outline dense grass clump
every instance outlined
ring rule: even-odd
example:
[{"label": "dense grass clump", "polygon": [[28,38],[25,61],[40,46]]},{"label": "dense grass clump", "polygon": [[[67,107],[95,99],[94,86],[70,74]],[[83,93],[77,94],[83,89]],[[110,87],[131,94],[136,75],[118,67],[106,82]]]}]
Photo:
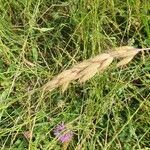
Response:
[{"label": "dense grass clump", "polygon": [[73,137],[68,146],[69,150],[80,149],[98,150],[101,149],[117,150],[146,149],[150,148],[149,140],[150,138],[150,89],[150,77],[149,73],[150,69],[150,58],[148,52],[144,52],[137,55],[127,66],[120,69],[116,68],[112,65],[102,74],[98,74],[87,82],[81,85],[77,84],[73,84],[62,94],[59,89],[49,92],[42,92],[41,87],[54,76],[70,66],[75,64],[80,61],[87,59],[112,48],[125,45],[133,46],[139,48],[150,47],[150,1],[130,0],[108,0],[18,0],[1,0],[0,3],[0,147],[2,150],[11,149],[11,150],[38,149],[46,150],[53,149],[59,150],[63,147],[62,143],[58,141],[53,132],[55,127],[63,122],[73,133]]}]

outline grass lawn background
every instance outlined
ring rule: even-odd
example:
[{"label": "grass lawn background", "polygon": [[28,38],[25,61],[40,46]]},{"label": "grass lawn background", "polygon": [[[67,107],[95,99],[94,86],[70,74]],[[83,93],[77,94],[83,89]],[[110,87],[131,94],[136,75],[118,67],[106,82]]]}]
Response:
[{"label": "grass lawn background", "polygon": [[80,85],[75,82],[71,84],[65,93],[61,93],[58,88],[52,92],[44,93],[40,89],[43,85],[53,77],[65,69],[79,62],[102,53],[111,48],[125,45],[129,45],[140,48],[150,47],[150,0],[144,0],[65,0],[0,0],[0,149],[5,150],[9,149],[14,150],[16,149],[21,150],[27,149],[34,150],[48,150],[50,149],[57,150],[61,149],[62,145],[54,136],[53,131],[54,127],[62,122],[69,126],[74,133],[73,138],[69,145],[68,149],[73,150],[98,150],[102,149],[115,150],[137,150],[150,148],[150,89],[150,73],[150,58],[148,52],[138,54],[126,67],[120,68],[116,68],[113,64],[102,74],[98,74],[87,82]]}]

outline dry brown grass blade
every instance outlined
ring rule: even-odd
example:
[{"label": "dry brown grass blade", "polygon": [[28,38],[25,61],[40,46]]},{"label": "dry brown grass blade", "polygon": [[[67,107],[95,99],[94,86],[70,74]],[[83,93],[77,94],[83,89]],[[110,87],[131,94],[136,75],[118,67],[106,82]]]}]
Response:
[{"label": "dry brown grass blade", "polygon": [[112,63],[114,59],[123,59],[117,64],[117,68],[118,67],[125,65],[131,61],[134,57],[135,55],[141,51],[148,50],[150,50],[150,48],[141,49],[137,49],[133,47],[127,46],[122,46],[124,47],[120,47],[116,48],[110,52],[98,55],[95,57],[84,61],[76,65],[70,69],[64,71],[58,75],[54,77],[51,81],[47,82],[42,88],[44,89],[42,90],[47,90],[51,91],[61,86],[63,92],[66,90],[70,82],[78,79],[80,83],[81,82],[84,82],[88,80],[94,76],[97,72],[102,72]]}]

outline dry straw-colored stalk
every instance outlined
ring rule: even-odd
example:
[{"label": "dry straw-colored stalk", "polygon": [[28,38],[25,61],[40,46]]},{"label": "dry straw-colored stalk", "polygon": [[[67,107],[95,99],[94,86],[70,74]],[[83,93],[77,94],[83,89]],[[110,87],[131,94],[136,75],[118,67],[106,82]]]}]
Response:
[{"label": "dry straw-colored stalk", "polygon": [[80,63],[74,66],[70,69],[64,71],[56,76],[50,81],[46,83],[43,87],[43,90],[47,90],[51,91],[61,86],[62,91],[64,92],[67,88],[70,82],[74,80],[78,80],[80,83],[84,82],[93,77],[96,73],[100,72],[101,73],[111,64],[114,59],[121,59],[120,62],[117,63],[117,67],[119,67],[125,65],[131,61],[134,57],[135,55],[141,51],[148,50],[150,50],[150,48],[140,49],[128,46],[122,46],[124,47],[120,47],[116,48],[110,52],[101,54],[93,58],[91,58]]}]

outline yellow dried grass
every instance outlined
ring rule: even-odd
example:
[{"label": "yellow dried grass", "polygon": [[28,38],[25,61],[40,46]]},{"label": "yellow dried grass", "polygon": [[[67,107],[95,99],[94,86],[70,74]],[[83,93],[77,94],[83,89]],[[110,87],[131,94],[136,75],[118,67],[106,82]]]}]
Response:
[{"label": "yellow dried grass", "polygon": [[50,81],[46,83],[43,87],[43,90],[47,90],[51,91],[61,86],[62,91],[64,92],[67,88],[70,82],[74,80],[78,80],[80,83],[85,82],[91,78],[98,72],[102,72],[111,64],[114,59],[122,59],[121,61],[117,63],[117,67],[119,67],[125,65],[131,61],[134,57],[135,55],[141,51],[148,50],[150,50],[150,48],[141,49],[137,49],[133,47],[127,46],[122,46],[124,47],[120,47],[116,48],[110,52],[101,54],[93,58],[91,58],[80,63],[72,67],[71,69],[63,71],[63,72],[56,76]]}]

